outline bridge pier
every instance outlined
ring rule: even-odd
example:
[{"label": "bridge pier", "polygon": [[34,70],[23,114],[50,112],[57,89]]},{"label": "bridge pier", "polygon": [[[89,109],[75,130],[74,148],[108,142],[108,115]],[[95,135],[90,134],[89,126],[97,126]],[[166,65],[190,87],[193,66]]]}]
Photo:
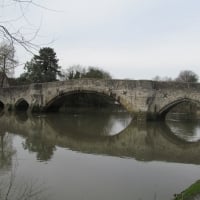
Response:
[{"label": "bridge pier", "polygon": [[43,108],[39,105],[30,105],[28,109],[28,112],[31,113],[39,113],[43,112]]},{"label": "bridge pier", "polygon": [[11,104],[6,104],[4,108],[4,112],[9,112],[14,110],[14,106]]},{"label": "bridge pier", "polygon": [[139,111],[141,112],[136,112],[132,113],[133,120],[138,121],[164,121],[165,119],[165,117],[164,116],[160,116],[158,113],[146,112],[142,111],[144,112]]},{"label": "bridge pier", "polygon": [[146,121],[163,121],[164,119],[165,118],[161,118],[161,116],[156,112],[147,112],[146,116],[147,115],[146,119],[148,120]]},{"label": "bridge pier", "polygon": [[133,120],[138,121],[146,121],[147,119],[147,112],[135,112],[133,113],[132,114]]}]

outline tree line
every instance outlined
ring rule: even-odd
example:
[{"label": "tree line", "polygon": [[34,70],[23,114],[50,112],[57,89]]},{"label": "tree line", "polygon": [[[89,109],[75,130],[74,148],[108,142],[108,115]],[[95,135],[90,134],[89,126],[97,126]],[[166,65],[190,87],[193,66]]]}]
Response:
[{"label": "tree line", "polygon": [[[38,55],[34,55],[31,60],[25,63],[24,67],[24,71],[19,78],[9,78],[12,85],[28,84],[33,83],[39,83],[56,81],[61,80],[66,80],[86,78],[112,79],[111,75],[107,72],[99,68],[91,66],[87,67],[84,67],[80,65],[74,65],[64,70],[58,64],[59,59],[57,58],[56,53],[53,48],[48,47],[44,47],[39,50]],[[15,51],[13,46],[3,43],[0,46],[0,71],[3,78],[10,76],[10,72],[14,69],[18,62],[15,59]]]},{"label": "tree line", "polygon": [[[17,78],[9,78],[11,85],[18,85],[34,83],[53,82],[51,81],[67,80],[85,78],[113,79],[109,72],[103,70],[99,68],[91,66],[85,67],[78,65],[74,65],[69,67],[64,71],[58,63],[60,61],[57,57],[56,53],[53,48],[48,47],[44,47],[39,50],[38,54],[33,56],[31,60],[26,62],[24,66],[24,72]],[[1,74],[0,85],[2,87],[5,76],[12,77],[14,69],[18,62],[15,58],[15,50],[13,46],[9,44],[5,43],[0,43],[0,70]],[[198,75],[194,72],[190,70],[185,70],[180,72],[178,76],[174,79],[167,77],[161,77],[157,76],[152,79],[155,81],[169,81],[186,82],[190,82],[194,83],[198,82]]]},{"label": "tree line", "polygon": [[190,70],[184,70],[180,72],[178,76],[174,79],[173,79],[169,77],[163,77],[157,76],[153,78],[153,80],[158,81],[169,81],[184,82],[193,83],[197,83],[199,78],[197,74],[194,72]]}]

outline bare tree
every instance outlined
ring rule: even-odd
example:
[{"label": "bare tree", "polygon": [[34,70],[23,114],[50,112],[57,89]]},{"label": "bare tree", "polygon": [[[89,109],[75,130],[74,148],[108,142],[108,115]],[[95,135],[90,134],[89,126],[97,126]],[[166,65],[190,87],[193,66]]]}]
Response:
[{"label": "bare tree", "polygon": [[169,82],[173,81],[172,78],[166,76],[166,77],[155,76],[152,80],[157,81],[162,81]]},{"label": "bare tree", "polygon": [[2,75],[1,80],[0,87],[3,87],[4,80],[6,76],[12,76],[14,72],[14,68],[15,68],[17,64],[17,60],[15,58],[15,50],[13,45],[12,44],[2,43],[0,45],[0,71]]},{"label": "bare tree", "polygon": [[77,79],[82,78],[83,74],[85,74],[86,69],[80,65],[73,65],[71,66],[64,71],[63,74],[64,75],[63,78],[65,80]]},{"label": "bare tree", "polygon": [[95,78],[106,79],[110,79],[112,78],[110,74],[102,69],[95,67],[90,66],[88,67],[83,67],[80,65],[74,65],[68,68],[67,68],[65,72],[63,72],[64,76],[64,80],[76,79],[85,78]]},{"label": "bare tree", "polygon": [[177,78],[174,80],[181,82],[186,82],[190,83],[188,82],[194,82],[192,83],[198,82],[198,75],[192,71],[190,70],[183,70],[185,71],[181,71]]}]

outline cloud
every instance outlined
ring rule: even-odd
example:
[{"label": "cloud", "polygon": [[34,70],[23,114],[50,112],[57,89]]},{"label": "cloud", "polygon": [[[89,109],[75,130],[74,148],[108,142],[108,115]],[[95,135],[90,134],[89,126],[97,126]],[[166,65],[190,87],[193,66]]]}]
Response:
[{"label": "cloud", "polygon": [[199,68],[200,62],[199,54],[200,50],[200,15],[199,10],[200,2],[196,0],[187,1],[175,0],[164,1],[160,0],[68,0],[48,1],[46,0],[42,2],[44,6],[62,11],[54,12],[37,8],[28,13],[28,15],[36,25],[43,15],[40,35],[43,35],[37,40],[44,43],[52,38],[56,39],[54,43],[50,45],[55,49],[62,66],[66,67],[72,64],[93,65],[102,67],[109,71],[113,72],[118,78],[122,77],[131,78],[139,77],[152,78],[153,74],[158,75],[175,76],[179,70],[189,68],[200,74]]}]

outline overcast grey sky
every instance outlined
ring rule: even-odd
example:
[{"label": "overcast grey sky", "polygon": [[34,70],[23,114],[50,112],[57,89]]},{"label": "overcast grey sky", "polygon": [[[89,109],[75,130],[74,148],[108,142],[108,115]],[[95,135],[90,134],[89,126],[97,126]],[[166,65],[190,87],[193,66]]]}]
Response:
[{"label": "overcast grey sky", "polygon": [[[157,75],[162,77],[167,76],[174,78],[178,75],[181,70],[191,70],[200,75],[200,0],[59,0],[53,1],[47,0],[39,1],[34,1],[45,7],[57,11],[52,11],[34,6],[23,8],[27,20],[23,19],[23,27],[27,28],[27,33],[31,31],[26,24],[34,30],[40,27],[40,30],[36,42],[52,47],[56,51],[59,63],[64,69],[76,63],[85,66],[96,66],[110,72],[114,78],[145,79],[151,79]],[[17,7],[10,8],[5,9],[0,16],[5,16],[9,19],[16,17],[20,13]],[[19,48],[17,52],[19,61],[24,62],[31,59],[31,55]],[[16,75],[18,75],[23,71],[21,66],[16,69]],[[54,43],[47,45],[47,43],[53,39]]]}]

